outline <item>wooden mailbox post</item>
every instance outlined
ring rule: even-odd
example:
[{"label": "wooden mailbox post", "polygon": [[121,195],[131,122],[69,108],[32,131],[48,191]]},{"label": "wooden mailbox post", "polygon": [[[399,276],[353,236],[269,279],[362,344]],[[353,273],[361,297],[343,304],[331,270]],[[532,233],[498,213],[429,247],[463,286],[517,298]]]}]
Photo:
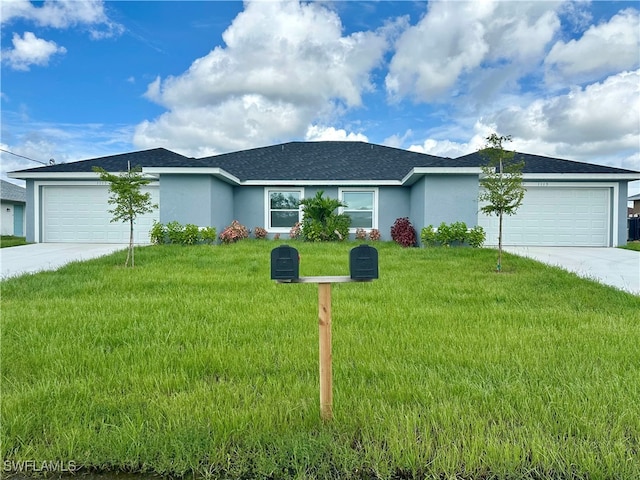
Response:
[{"label": "wooden mailbox post", "polygon": [[333,416],[331,322],[331,283],[366,282],[378,278],[378,256],[375,248],[364,245],[352,249],[350,253],[350,276],[332,276],[298,277],[298,265],[293,265],[292,262],[299,262],[299,256],[297,250],[285,245],[271,250],[271,278],[281,283],[318,283],[319,356],[320,396],[320,412],[322,420],[331,420]]}]

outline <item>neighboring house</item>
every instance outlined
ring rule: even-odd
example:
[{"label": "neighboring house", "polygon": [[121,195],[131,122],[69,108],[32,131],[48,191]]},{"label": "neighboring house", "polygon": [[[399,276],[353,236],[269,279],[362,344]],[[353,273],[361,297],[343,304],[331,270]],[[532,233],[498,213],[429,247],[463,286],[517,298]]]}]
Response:
[{"label": "neighboring house", "polygon": [[[451,159],[361,142],[293,142],[197,159],[186,157],[161,148],[18,171],[10,175],[27,181],[27,240],[34,242],[127,242],[127,225],[109,223],[108,186],[99,180],[91,167],[100,166],[111,172],[126,171],[128,165],[141,167],[154,181],[147,187],[160,209],[138,220],[136,242],[149,242],[148,231],[153,221],[191,223],[201,226],[213,226],[220,232],[235,219],[251,229],[259,226],[286,239],[292,225],[303,218],[297,201],[314,195],[319,190],[348,204],[344,211],[352,216],[352,228],[379,229],[383,239],[390,240],[390,228],[398,217],[409,217],[419,234],[423,226],[463,221],[470,227],[480,224],[488,231],[488,244],[497,244],[496,220],[480,213],[478,201],[481,166],[487,162],[477,153]],[[524,180],[527,191],[523,204],[517,215],[506,218],[504,243],[522,245],[616,246],[626,243],[627,182],[640,179],[640,172],[546,157],[517,153],[516,157],[525,161]]]},{"label": "neighboring house", "polygon": [[640,194],[639,194],[628,197],[628,202],[633,202],[633,206],[629,208],[629,216],[639,216],[640,214]]},{"label": "neighboring house", "polygon": [[0,179],[0,206],[1,210],[0,225],[1,235],[6,236],[25,236],[25,225],[26,190],[25,188]]}]

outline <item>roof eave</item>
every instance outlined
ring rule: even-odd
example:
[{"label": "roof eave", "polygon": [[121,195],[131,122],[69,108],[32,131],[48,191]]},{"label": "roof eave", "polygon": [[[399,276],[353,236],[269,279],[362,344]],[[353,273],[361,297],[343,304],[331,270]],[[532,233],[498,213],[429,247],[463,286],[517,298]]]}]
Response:
[{"label": "roof eave", "polygon": [[163,174],[186,175],[184,174],[194,175],[194,174],[215,176],[228,183],[236,185],[241,185],[242,183],[240,179],[225,170],[218,167],[143,167],[143,173],[150,174],[156,176]]},{"label": "roof eave", "polygon": [[409,186],[416,182],[420,178],[425,175],[480,175],[483,170],[479,167],[415,167],[402,179],[401,184],[404,185]]},{"label": "roof eave", "polygon": [[11,178],[26,180],[33,179],[98,179],[99,175],[94,172],[11,172],[6,175]]},{"label": "roof eave", "polygon": [[402,182],[399,180],[355,180],[351,179],[335,180],[311,179],[298,180],[294,179],[271,179],[269,180],[247,180],[242,182],[242,186],[316,186],[320,185],[325,186],[342,186],[346,185],[353,186],[401,186]]},{"label": "roof eave", "polygon": [[[95,172],[11,172],[6,175],[11,178],[26,180],[60,180],[64,179],[69,180],[99,180],[100,178],[99,174]],[[109,172],[116,175],[122,172]],[[148,176],[155,178],[152,174]]]},{"label": "roof eave", "polygon": [[636,173],[523,173],[523,180],[601,180],[628,180],[626,181],[640,180],[640,172]]}]

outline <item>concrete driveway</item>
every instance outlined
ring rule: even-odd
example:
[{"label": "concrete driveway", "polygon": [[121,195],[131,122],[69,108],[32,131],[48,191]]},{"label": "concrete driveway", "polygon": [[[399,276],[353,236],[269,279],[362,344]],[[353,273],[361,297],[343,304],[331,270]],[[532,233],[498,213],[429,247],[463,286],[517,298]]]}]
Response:
[{"label": "concrete driveway", "polygon": [[4,248],[0,249],[0,278],[4,279],[26,273],[32,273],[45,270],[54,270],[70,262],[92,259],[112,253],[127,248],[129,244],[112,244],[40,243],[35,244]]},{"label": "concrete driveway", "polygon": [[546,264],[559,267],[574,273],[582,277],[591,279],[640,296],[640,252],[614,248],[562,247],[504,247],[505,251],[521,256],[531,258]]}]

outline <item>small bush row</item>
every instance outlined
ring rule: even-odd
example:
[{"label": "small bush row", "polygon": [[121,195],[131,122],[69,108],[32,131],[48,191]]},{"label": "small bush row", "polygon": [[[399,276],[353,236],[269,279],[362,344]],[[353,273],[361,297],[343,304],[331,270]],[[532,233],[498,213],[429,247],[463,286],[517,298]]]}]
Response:
[{"label": "small bush row", "polygon": [[486,234],[481,226],[476,226],[470,229],[467,226],[464,222],[455,222],[451,224],[447,224],[442,222],[436,230],[432,225],[422,228],[420,237],[422,242],[425,246],[446,246],[467,244],[472,247],[476,248],[481,247],[486,239]]},{"label": "small bush row", "polygon": [[176,221],[169,222],[165,225],[155,221],[150,231],[150,238],[152,243],[157,245],[162,244],[180,244],[184,245],[205,244],[212,244],[217,240],[215,227],[199,227],[193,224],[189,224],[183,225]]},{"label": "small bush row", "polygon": [[367,233],[366,229],[361,228],[357,228],[355,234],[356,240],[363,240],[363,241],[368,239],[372,241],[379,241],[381,237],[380,233],[378,229],[372,229]]},{"label": "small bush row", "polygon": [[[215,227],[199,227],[193,224],[183,225],[176,221],[169,222],[165,225],[155,221],[150,232],[152,244],[181,244],[185,245],[202,244],[214,244],[218,238],[223,244],[230,244],[250,237],[251,232],[256,239],[267,239],[268,231],[262,227],[255,227],[252,232],[235,219],[231,224],[224,229],[217,238]],[[467,244],[472,247],[482,247],[486,238],[486,234],[481,226],[476,226],[470,229],[464,222],[456,222],[449,224],[442,222],[436,230],[431,224],[421,230],[420,238],[425,246],[446,246]],[[412,247],[417,245],[417,237],[415,229],[407,217],[401,217],[396,220],[391,228],[391,239],[404,247]],[[321,240],[307,230],[307,236],[304,235],[304,225],[298,222],[290,229],[289,239]],[[379,229],[372,229],[368,232],[362,228],[357,228],[355,234],[356,240],[365,240],[378,241],[381,237]],[[348,226],[343,234],[336,228],[336,235],[340,240],[348,238]],[[274,240],[280,239],[280,233],[275,233]]]}]

